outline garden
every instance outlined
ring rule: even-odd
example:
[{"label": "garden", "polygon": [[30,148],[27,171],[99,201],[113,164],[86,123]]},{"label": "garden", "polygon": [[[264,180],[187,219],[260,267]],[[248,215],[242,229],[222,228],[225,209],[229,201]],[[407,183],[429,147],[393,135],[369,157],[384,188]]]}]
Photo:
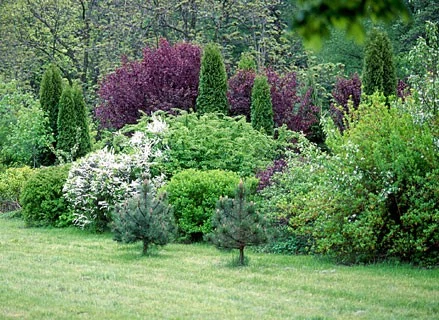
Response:
[{"label": "garden", "polygon": [[[34,4],[6,2],[0,5],[0,33],[11,46],[0,46],[0,302],[1,319],[78,319],[82,318],[137,319],[249,319],[257,316],[266,319],[432,319],[439,313],[439,16],[433,0],[392,6],[412,19],[408,25],[400,19],[384,25],[383,11],[368,11],[369,18],[338,15],[343,23],[336,24],[320,12],[316,21],[312,6],[288,28],[291,10],[299,10],[302,2],[238,1],[222,6],[210,1],[190,1],[156,7],[131,1],[122,4],[81,1],[71,8],[72,17],[59,14],[70,1],[39,0]],[[16,28],[12,30],[9,13],[22,13]],[[363,43],[350,40],[351,35],[366,37]],[[27,56],[19,50],[37,49]]]}]

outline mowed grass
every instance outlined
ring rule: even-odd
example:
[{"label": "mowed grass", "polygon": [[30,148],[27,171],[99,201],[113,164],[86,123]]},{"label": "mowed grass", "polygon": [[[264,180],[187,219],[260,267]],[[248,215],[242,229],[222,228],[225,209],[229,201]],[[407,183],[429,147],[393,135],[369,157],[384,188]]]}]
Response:
[{"label": "mowed grass", "polygon": [[141,244],[123,245],[113,242],[110,235],[94,235],[74,229],[49,229],[25,228],[21,220],[0,218],[0,319],[439,319],[439,270],[428,270],[416,269],[409,266],[381,265],[347,267],[340,266],[311,257],[274,255],[249,253],[250,263],[248,267],[233,267],[230,262],[238,253],[221,252],[208,245],[187,245],[173,244],[165,247],[155,255],[141,256]]}]

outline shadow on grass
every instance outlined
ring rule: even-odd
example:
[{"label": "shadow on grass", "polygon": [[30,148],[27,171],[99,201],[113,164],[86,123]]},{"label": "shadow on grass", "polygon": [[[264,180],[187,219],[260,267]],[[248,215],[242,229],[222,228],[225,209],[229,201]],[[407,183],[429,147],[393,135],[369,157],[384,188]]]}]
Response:
[{"label": "shadow on grass", "polygon": [[129,262],[147,259],[161,260],[173,258],[170,254],[160,246],[151,246],[146,254],[142,253],[143,246],[141,242],[127,244],[117,243],[115,253],[115,254],[119,260]]}]

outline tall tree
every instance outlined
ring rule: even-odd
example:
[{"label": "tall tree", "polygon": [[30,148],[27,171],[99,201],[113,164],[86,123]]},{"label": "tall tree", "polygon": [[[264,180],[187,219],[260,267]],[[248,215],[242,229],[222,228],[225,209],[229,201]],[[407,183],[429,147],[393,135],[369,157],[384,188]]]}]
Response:
[{"label": "tall tree", "polygon": [[397,83],[396,78],[396,73],[393,61],[393,55],[391,43],[386,33],[382,32],[377,29],[372,29],[365,47],[365,53],[362,80],[363,80],[364,92],[369,95],[373,94],[376,91],[382,92],[387,97],[396,94],[396,87]]},{"label": "tall tree", "polygon": [[196,102],[197,111],[201,114],[208,113],[222,113],[226,115],[228,114],[227,85],[227,77],[224,64],[219,47],[215,44],[211,43],[204,48],[202,59],[201,61],[200,76],[198,91],[198,96]]},{"label": "tall tree", "polygon": [[62,92],[62,78],[58,67],[52,64],[46,70],[43,76],[40,87],[40,101],[43,111],[45,111],[49,119],[49,124],[50,128],[55,136],[57,135],[57,123],[59,106],[59,102]]},{"label": "tall tree", "polygon": [[271,98],[270,91],[270,86],[268,80],[266,76],[257,76],[254,81],[251,98],[251,122],[254,129],[259,130],[263,130],[266,134],[271,135],[274,133],[274,128],[273,111]]}]

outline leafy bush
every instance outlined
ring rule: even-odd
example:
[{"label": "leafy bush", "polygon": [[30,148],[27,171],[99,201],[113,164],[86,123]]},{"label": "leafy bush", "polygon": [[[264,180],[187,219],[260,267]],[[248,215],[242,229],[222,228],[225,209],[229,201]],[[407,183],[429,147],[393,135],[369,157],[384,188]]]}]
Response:
[{"label": "leafy bush", "polygon": [[[200,171],[200,170],[189,169],[180,172],[173,176],[164,189],[169,195],[169,201],[174,209],[174,214],[179,230],[180,238],[193,241],[201,240],[203,234],[208,234],[211,230],[211,219],[218,199],[222,196],[233,196],[235,188],[240,179],[239,175],[232,172],[217,170]],[[248,181],[254,190],[256,182],[255,178]]]},{"label": "leafy bush", "polygon": [[270,87],[268,83],[267,77],[263,76],[257,76],[254,81],[251,98],[251,121],[252,125],[256,130],[260,130],[268,135],[273,135],[274,131],[273,108],[270,93]]},{"label": "leafy bush", "polygon": [[166,194],[162,194],[156,197],[153,187],[148,179],[144,179],[141,188],[136,195],[117,207],[113,219],[112,228],[114,235],[114,240],[126,243],[130,243],[138,241],[143,241],[143,254],[146,254],[151,245],[164,245],[170,242],[175,228],[174,224],[172,207],[167,204]]},{"label": "leafy bush", "polygon": [[67,178],[70,166],[64,165],[39,169],[30,177],[23,187],[20,199],[20,203],[23,209],[22,214],[25,221],[28,226],[64,226],[70,224],[73,218],[65,198],[62,191]]},{"label": "leafy bush", "polygon": [[11,209],[15,209],[19,207],[19,198],[22,191],[23,186],[27,180],[31,177],[34,171],[28,167],[23,167],[21,168],[9,168],[5,171],[0,173],[0,206],[0,211],[5,211],[2,207],[10,207]]},{"label": "leafy bush", "polygon": [[272,214],[275,221],[287,223],[292,235],[307,239],[306,247],[316,253],[327,254],[344,263],[369,262],[392,257],[419,264],[437,264],[438,243],[437,238],[437,186],[435,180],[439,166],[438,148],[428,126],[417,124],[413,117],[397,104],[388,108],[384,97],[374,96],[368,101],[362,102],[357,111],[351,110],[353,116],[349,121],[349,127],[342,135],[336,127],[329,122],[326,130],[328,137],[327,142],[333,154],[329,155],[302,141],[298,146],[300,153],[290,153],[286,173],[273,176],[275,183],[262,191],[265,201],[260,201],[265,214]]},{"label": "leafy bush", "polygon": [[72,165],[64,190],[66,198],[74,210],[75,224],[83,228],[88,227],[97,231],[103,231],[111,220],[111,213],[117,204],[121,203],[127,198],[134,196],[143,175],[148,174],[152,163],[163,154],[157,147],[157,140],[152,140],[146,137],[141,133],[135,133],[129,141],[131,150],[131,154],[115,154],[113,150],[105,149],[89,154]]},{"label": "leafy bush", "polygon": [[130,62],[124,61],[123,65],[114,72],[105,77],[100,85],[99,94],[101,103],[96,110],[96,115],[103,127],[119,129],[125,125],[135,123],[140,115],[139,110],[149,114],[158,110],[169,111],[173,108],[187,110],[194,108],[198,90],[201,51],[199,47],[188,43],[182,43],[172,46],[162,38],[157,49],[144,48],[143,60]]},{"label": "leafy bush", "polygon": [[[251,125],[242,118],[234,118],[212,114],[206,114],[199,117],[194,113],[183,112],[180,116],[168,116],[163,118],[168,127],[160,134],[167,146],[163,148],[167,155],[166,160],[161,163],[161,170],[170,176],[182,170],[191,168],[204,170],[219,169],[236,172],[243,176],[250,176],[255,174],[258,168],[264,168],[282,153],[290,146],[291,133],[283,128],[278,129],[278,139],[276,140],[253,129]],[[131,126],[129,130],[146,132],[151,124],[149,117],[144,117],[137,125]]]}]

